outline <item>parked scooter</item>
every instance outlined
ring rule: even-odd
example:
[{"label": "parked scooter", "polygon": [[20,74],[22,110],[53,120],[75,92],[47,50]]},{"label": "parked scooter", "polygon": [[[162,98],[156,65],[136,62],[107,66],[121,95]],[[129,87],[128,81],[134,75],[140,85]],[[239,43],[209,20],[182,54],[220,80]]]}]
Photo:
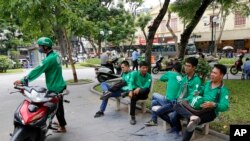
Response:
[{"label": "parked scooter", "polygon": [[[11,141],[45,141],[46,137],[48,136],[47,133],[49,129],[53,129],[51,126],[53,117],[54,117],[58,108],[59,101],[60,97],[69,93],[69,92],[70,91],[66,90],[62,93],[57,93],[49,91],[45,88],[37,86],[28,86],[28,82],[27,79],[25,84],[21,86],[15,86],[13,87],[19,91],[22,95],[26,97],[25,99],[20,105],[15,112],[14,117],[14,130],[12,135],[11,133]],[[70,101],[64,100],[64,102],[68,102]],[[15,93],[17,92],[13,92],[11,93]]]},{"label": "parked scooter", "polygon": [[111,66],[112,64],[115,70],[115,73],[111,70],[112,69],[105,66],[100,66],[95,68],[96,75],[97,79],[100,83],[111,79],[119,78],[121,73],[121,68],[119,63],[118,62],[118,58],[113,59],[111,62]]},{"label": "parked scooter", "polygon": [[152,73],[155,74],[159,73],[161,71],[168,71],[172,69],[173,62],[172,61],[166,64],[162,64],[162,62],[164,58],[165,57],[160,57],[160,58],[156,63],[156,64],[152,69]]}]

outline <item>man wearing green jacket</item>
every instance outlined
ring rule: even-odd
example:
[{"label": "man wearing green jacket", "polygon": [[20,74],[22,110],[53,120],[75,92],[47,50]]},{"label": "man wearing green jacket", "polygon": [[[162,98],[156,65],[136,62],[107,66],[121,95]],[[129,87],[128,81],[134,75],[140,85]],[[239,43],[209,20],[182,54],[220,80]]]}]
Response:
[{"label": "man wearing green jacket", "polygon": [[148,68],[148,64],[144,61],[143,60],[140,64],[140,70],[138,71],[136,71],[131,74],[131,80],[130,78],[129,88],[128,88],[130,92],[129,93],[129,97],[131,98],[130,107],[130,112],[131,118],[130,123],[131,125],[135,125],[136,123],[135,116],[136,102],[139,100],[144,100],[148,98],[148,93],[149,95],[152,80],[152,76],[148,73],[147,74]]},{"label": "man wearing green jacket", "polygon": [[108,103],[108,99],[111,97],[117,97],[121,96],[122,93],[127,92],[129,91],[128,86],[131,76],[132,71],[130,70],[130,66],[128,61],[123,61],[121,64],[122,74],[121,76],[123,81],[122,82],[121,86],[118,87],[120,88],[115,88],[118,90],[114,90],[113,86],[109,86],[106,82],[102,82],[101,85],[101,87],[103,91],[103,96],[101,97],[102,101],[100,108],[100,109],[94,116],[94,118],[98,118],[99,117],[104,116],[104,112]]},{"label": "man wearing green jacket", "polygon": [[180,118],[181,117],[188,118],[189,120],[189,124],[188,122],[187,128],[183,136],[183,141],[189,141],[191,138],[195,128],[200,124],[213,121],[219,114],[219,112],[223,112],[228,110],[229,106],[229,97],[228,99],[229,92],[227,88],[223,85],[223,78],[227,71],[227,70],[226,66],[220,64],[216,64],[213,69],[210,75],[210,81],[207,81],[204,86],[203,90],[201,91],[201,95],[204,99],[204,103],[200,105],[202,109],[210,109],[203,113],[198,115],[195,115],[190,112],[185,108],[177,104],[175,108],[176,111]]},{"label": "man wearing green jacket", "polygon": [[[166,92],[165,96],[158,93],[153,93],[151,102],[151,106],[152,110],[151,119],[147,122],[144,124],[147,126],[157,126],[157,116],[161,117],[164,120],[169,123],[172,128],[172,125],[168,116],[167,113],[171,112],[173,111],[169,109],[173,109],[173,103],[178,97],[178,92],[180,88],[181,80],[182,82],[182,77],[180,73],[182,68],[182,67],[181,63],[178,62],[173,65],[172,71],[168,71],[160,77],[160,81],[165,82],[167,82],[166,88]],[[154,110],[154,109],[157,105],[159,108]],[[167,116],[163,116],[163,114],[165,115]]]},{"label": "man wearing green jacket", "polygon": [[[42,37],[37,40],[37,44],[39,45],[39,52],[42,53],[46,54],[46,58],[35,68],[26,76],[28,80],[28,81],[32,81],[39,77],[42,73],[45,73],[46,85],[48,90],[60,93],[65,89],[66,89],[66,84],[63,78],[62,73],[61,61],[60,57],[57,53],[52,50],[52,47],[53,43],[51,39],[47,37]],[[58,109],[56,115],[60,126],[57,131],[58,132],[66,132],[66,121],[64,115],[63,98],[61,98],[59,104]],[[24,79],[20,79],[22,80],[17,80],[13,83],[16,85],[20,85],[18,84],[24,83]]]}]

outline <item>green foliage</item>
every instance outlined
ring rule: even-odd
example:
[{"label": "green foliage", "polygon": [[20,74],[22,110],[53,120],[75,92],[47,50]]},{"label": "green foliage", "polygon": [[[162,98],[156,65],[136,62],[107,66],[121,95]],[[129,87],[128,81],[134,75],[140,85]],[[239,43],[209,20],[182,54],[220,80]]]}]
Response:
[{"label": "green foliage", "polygon": [[206,78],[209,77],[210,73],[212,68],[211,67],[206,60],[205,60],[201,58],[199,58],[199,62],[196,69],[196,74],[198,74],[201,78],[203,83],[204,81],[205,83]]},{"label": "green foliage", "polygon": [[7,56],[0,55],[0,72],[6,72],[9,67],[9,66],[11,63],[11,62],[8,58]]}]

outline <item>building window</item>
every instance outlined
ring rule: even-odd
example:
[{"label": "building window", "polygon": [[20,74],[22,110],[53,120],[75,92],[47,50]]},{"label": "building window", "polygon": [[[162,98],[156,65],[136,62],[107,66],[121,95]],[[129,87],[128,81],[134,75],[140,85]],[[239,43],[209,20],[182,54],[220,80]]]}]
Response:
[{"label": "building window", "polygon": [[177,18],[172,18],[170,21],[170,27],[171,27],[173,31],[177,31]]},{"label": "building window", "polygon": [[166,33],[166,21],[164,20],[163,19],[160,25],[160,32],[164,33],[165,31]]},{"label": "building window", "polygon": [[242,16],[240,12],[235,12],[235,26],[244,25],[246,24],[246,17],[244,16]]}]

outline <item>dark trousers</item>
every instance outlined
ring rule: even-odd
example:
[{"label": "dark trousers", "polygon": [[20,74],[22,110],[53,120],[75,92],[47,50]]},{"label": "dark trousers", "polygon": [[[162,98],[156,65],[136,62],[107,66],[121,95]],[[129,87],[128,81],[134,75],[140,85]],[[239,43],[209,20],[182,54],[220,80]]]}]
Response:
[{"label": "dark trousers", "polygon": [[130,110],[130,114],[131,116],[135,116],[136,104],[137,101],[140,100],[144,100],[148,98],[148,93],[149,95],[150,89],[148,88],[140,88],[140,90],[138,94],[136,96],[135,94],[131,97]]},{"label": "dark trousers", "polygon": [[[176,119],[174,123],[173,121],[173,124],[178,126],[179,124],[180,126],[180,118],[187,118],[189,121],[190,117],[190,116],[194,115],[193,114],[179,104],[177,104],[174,108],[177,114],[176,115],[175,119]],[[199,116],[200,120],[201,120],[199,124],[200,125],[204,123],[210,122],[214,120],[216,117],[215,111],[213,110],[206,112],[200,115]],[[183,136],[183,141],[190,141],[190,140],[192,136],[194,131],[190,132],[185,131],[184,135]]]},{"label": "dark trousers", "polygon": [[[66,125],[67,124],[65,119],[64,112],[63,100],[63,96],[62,95],[59,101],[58,108],[56,114],[56,116],[60,126],[62,127]],[[64,89],[60,92],[61,93],[62,93]]]},{"label": "dark trousers", "polygon": [[132,70],[136,69],[137,71],[138,69],[138,60],[133,60],[133,66]]}]

